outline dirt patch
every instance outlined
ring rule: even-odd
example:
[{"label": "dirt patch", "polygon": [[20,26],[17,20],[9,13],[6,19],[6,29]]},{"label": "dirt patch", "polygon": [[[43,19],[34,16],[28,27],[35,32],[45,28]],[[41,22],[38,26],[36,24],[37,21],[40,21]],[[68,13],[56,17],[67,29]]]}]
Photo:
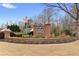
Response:
[{"label": "dirt patch", "polygon": [[38,56],[36,55],[41,56],[52,56],[57,55],[55,56],[59,55],[57,56],[66,55],[79,55],[79,40],[77,40],[77,41],[69,43],[61,44],[22,44],[12,43],[4,42],[0,42],[0,55],[7,55],[11,56],[9,55],[14,56],[29,56],[27,55],[34,56]]}]

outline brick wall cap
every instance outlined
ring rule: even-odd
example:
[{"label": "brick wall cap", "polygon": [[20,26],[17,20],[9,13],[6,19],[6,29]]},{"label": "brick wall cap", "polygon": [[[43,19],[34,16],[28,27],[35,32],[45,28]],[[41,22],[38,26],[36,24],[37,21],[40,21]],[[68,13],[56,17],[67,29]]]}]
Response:
[{"label": "brick wall cap", "polygon": [[1,32],[6,32],[4,31],[8,32],[11,32],[11,30],[6,28],[5,27],[2,31],[1,29]]}]

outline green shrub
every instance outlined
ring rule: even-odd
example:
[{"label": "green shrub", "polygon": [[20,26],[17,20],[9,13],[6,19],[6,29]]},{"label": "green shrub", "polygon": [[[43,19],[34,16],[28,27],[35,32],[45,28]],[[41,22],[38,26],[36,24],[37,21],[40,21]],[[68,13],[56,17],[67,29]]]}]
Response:
[{"label": "green shrub", "polygon": [[22,35],[23,38],[30,38],[30,36],[26,34],[27,35]]},{"label": "green shrub", "polygon": [[76,33],[70,33],[72,34],[70,35],[75,37],[76,35]]},{"label": "green shrub", "polygon": [[45,38],[45,36],[32,36],[32,38]]},{"label": "green shrub", "polygon": [[54,32],[55,36],[59,36],[59,33],[55,32],[55,34]]},{"label": "green shrub", "polygon": [[70,30],[68,29],[64,29],[63,32],[67,35],[71,35],[72,34]]},{"label": "green shrub", "polygon": [[18,34],[16,35],[14,36],[16,37],[22,37],[22,34]]},{"label": "green shrub", "polygon": [[74,33],[70,30],[68,29],[64,29],[63,31],[66,35],[75,36],[76,36],[76,33]]}]

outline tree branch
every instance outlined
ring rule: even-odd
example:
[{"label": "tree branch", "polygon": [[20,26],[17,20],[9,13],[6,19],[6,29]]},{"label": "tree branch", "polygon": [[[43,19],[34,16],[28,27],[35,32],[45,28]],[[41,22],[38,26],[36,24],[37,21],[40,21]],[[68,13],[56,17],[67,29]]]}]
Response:
[{"label": "tree branch", "polygon": [[58,2],[57,5],[55,5],[44,3],[45,4],[49,7],[56,7],[62,10],[68,14],[74,19],[76,20],[76,16],[75,18],[68,10],[65,10],[68,9],[64,4],[65,8],[67,9],[64,9]]},{"label": "tree branch", "polygon": [[77,14],[76,19],[77,21],[79,18],[79,12],[78,5],[79,4],[75,3],[77,12],[76,16]]},{"label": "tree branch", "polygon": [[66,5],[65,4],[62,4],[65,8],[68,12],[68,9]]}]

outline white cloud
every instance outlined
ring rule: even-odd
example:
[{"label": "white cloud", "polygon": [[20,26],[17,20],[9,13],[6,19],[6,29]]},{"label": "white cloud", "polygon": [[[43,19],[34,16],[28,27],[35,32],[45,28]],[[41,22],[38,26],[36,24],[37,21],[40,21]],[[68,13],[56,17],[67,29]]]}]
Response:
[{"label": "white cloud", "polygon": [[15,8],[17,7],[12,4],[8,3],[3,3],[2,6],[6,8]]}]

